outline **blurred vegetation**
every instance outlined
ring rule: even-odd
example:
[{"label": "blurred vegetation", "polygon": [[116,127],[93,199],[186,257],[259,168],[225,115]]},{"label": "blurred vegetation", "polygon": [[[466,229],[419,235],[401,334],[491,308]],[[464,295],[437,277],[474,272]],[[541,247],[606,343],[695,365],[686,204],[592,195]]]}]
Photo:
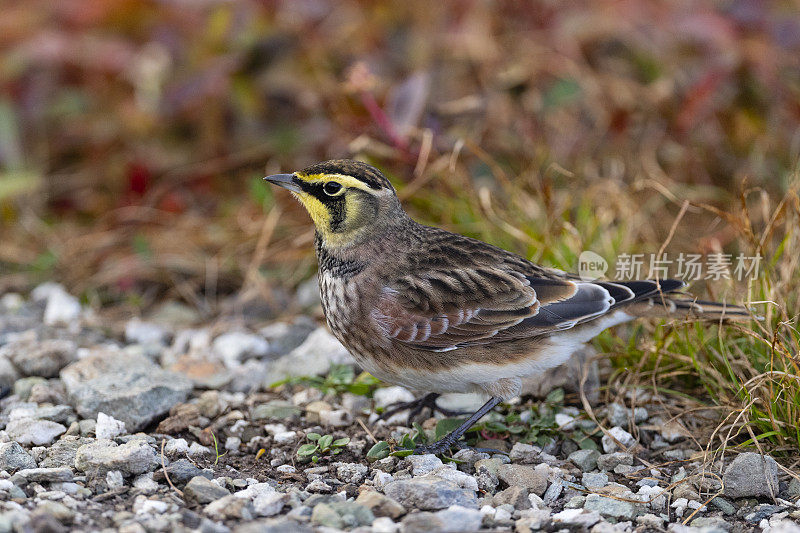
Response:
[{"label": "blurred vegetation", "polygon": [[24,290],[44,279],[57,279],[95,305],[122,304],[141,312],[164,300],[182,300],[210,317],[231,297],[278,302],[280,288],[292,288],[314,272],[309,219],[283,191],[273,192],[259,180],[266,173],[292,170],[331,157],[360,157],[380,167],[393,180],[411,213],[421,220],[489,241],[549,265],[575,271],[577,254],[588,249],[610,259],[621,253],[668,251],[763,254],[766,268],[761,280],[750,284],[722,281],[692,287],[701,296],[763,302],[765,321],[751,329],[696,329],[689,325],[643,326],[628,344],[607,333],[598,342],[625,371],[610,389],[621,395],[629,384],[658,378],[661,388],[705,391],[702,398],[749,414],[736,418],[737,432],[752,429],[781,447],[800,440],[796,432],[798,384],[798,156],[800,149],[800,23],[797,2],[726,1],[458,2],[276,1],[201,2],[5,0],[0,31],[0,290]]}]

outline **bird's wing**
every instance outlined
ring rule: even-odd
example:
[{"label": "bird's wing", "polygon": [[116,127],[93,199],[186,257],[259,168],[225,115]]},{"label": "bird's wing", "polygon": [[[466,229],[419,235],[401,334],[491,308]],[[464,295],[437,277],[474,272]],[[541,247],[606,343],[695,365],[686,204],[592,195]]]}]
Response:
[{"label": "bird's wing", "polygon": [[604,284],[583,282],[564,278],[528,276],[499,267],[476,267],[442,270],[433,269],[395,279],[384,286],[370,315],[387,337],[418,348],[441,351],[454,349],[463,346],[544,334],[566,329],[607,312],[617,301],[612,292],[621,300],[633,298],[634,294],[630,289],[612,284],[607,288]]}]

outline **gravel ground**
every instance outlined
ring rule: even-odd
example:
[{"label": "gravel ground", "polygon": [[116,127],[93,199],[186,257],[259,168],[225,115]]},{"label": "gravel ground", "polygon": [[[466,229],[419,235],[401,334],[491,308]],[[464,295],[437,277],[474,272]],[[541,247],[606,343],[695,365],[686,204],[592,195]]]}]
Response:
[{"label": "gravel ground", "polygon": [[[556,438],[541,441],[542,447],[518,442],[513,438],[480,443],[508,452],[491,454],[464,449],[446,463],[434,456],[387,457],[370,462],[366,456],[376,440],[398,440],[411,431],[402,415],[378,422],[372,410],[412,397],[410,392],[396,386],[378,389],[372,398],[344,391],[348,386],[321,388],[295,383],[269,389],[268,384],[293,373],[326,375],[332,363],[350,364],[349,354],[325,330],[309,318],[245,328],[241,319],[196,328],[178,325],[197,318],[179,305],[166,306],[150,320],[110,325],[94,316],[56,283],[37,287],[28,298],[8,293],[0,298],[0,492],[0,531],[120,530],[125,532],[191,530],[214,532],[372,531],[376,532],[551,531],[753,531],[800,532],[800,484],[770,458],[753,453],[730,454],[712,464],[702,462],[691,439],[676,425],[666,422],[657,405],[629,408],[615,403],[596,410],[609,421],[609,434],[595,440],[598,449],[579,449],[571,435],[597,428],[574,407],[555,404]],[[317,461],[301,462],[296,453],[312,433],[332,436],[338,453],[316,452]],[[449,406],[467,408],[481,399],[457,395],[442,399]],[[528,401],[505,408],[519,413],[522,424],[539,403]],[[437,420],[421,420],[423,429],[434,430]]]}]

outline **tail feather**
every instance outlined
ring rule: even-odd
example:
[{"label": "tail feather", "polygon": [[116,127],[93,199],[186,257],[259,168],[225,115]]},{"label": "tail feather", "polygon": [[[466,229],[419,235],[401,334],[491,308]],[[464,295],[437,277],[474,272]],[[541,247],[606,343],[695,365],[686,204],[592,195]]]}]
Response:
[{"label": "tail feather", "polygon": [[686,285],[683,281],[674,279],[663,279],[661,280],[640,280],[620,282],[603,282],[605,288],[611,292],[612,288],[607,286],[620,286],[632,292],[634,296],[615,301],[614,307],[624,307],[625,312],[638,317],[656,316],[661,317],[668,316],[712,320],[745,320],[756,318],[748,309],[742,306],[696,299],[684,293],[676,292],[682,290]]}]

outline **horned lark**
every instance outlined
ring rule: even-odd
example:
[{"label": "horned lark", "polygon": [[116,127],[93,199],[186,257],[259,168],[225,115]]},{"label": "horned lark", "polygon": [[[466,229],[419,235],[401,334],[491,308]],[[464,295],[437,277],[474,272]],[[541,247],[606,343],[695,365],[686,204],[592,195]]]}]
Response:
[{"label": "horned lark", "polygon": [[305,206],[315,225],[321,301],[330,329],[364,369],[382,380],[416,390],[434,393],[481,392],[492,397],[457,429],[433,444],[417,447],[417,453],[441,453],[450,449],[477,420],[499,403],[520,394],[521,379],[564,363],[578,349],[604,329],[643,315],[665,314],[712,318],[749,316],[745,308],[695,300],[677,292],[685,285],[679,280],[589,281],[532,263],[524,258],[480,241],[417,223],[405,213],[391,183],[373,166],[353,160],[336,160],[319,163],[291,174],[277,174],[264,179],[288,190]]}]

